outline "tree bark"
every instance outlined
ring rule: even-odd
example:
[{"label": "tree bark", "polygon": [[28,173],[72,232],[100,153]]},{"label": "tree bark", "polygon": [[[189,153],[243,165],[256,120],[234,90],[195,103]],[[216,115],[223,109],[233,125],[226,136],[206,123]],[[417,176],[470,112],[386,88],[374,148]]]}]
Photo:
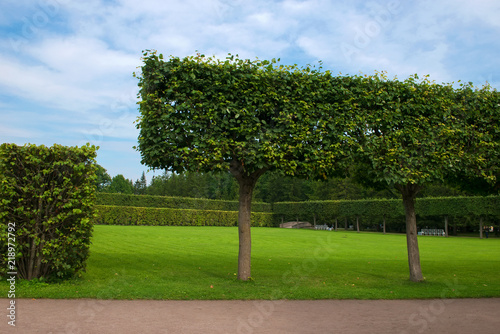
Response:
[{"label": "tree bark", "polygon": [[416,196],[420,189],[419,185],[410,184],[397,186],[397,189],[401,192],[405,210],[406,222],[407,248],[408,254],[408,260],[410,275],[410,281],[417,282],[423,281],[423,277],[420,262],[416,217],[415,206],[416,200]]},{"label": "tree bark", "polygon": [[238,225],[239,243],[238,266],[238,272],[237,279],[245,281],[251,278],[251,207],[253,190],[259,178],[265,172],[264,168],[250,174],[246,172],[243,163],[233,160],[230,166],[230,170],[232,174],[238,182],[239,186],[239,204]]}]

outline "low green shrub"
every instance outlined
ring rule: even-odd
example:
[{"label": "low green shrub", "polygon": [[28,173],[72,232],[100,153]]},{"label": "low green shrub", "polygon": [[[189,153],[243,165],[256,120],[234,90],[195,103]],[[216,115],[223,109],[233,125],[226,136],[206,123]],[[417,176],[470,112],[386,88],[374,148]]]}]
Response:
[{"label": "low green shrub", "polygon": [[[237,226],[238,222],[238,211],[203,210],[189,209],[158,208],[146,207],[116,206],[107,206],[99,205],[97,209],[96,223],[104,225],[141,225],[164,226]],[[252,226],[267,227],[275,226],[273,222],[273,215],[270,213],[254,212],[252,215]]]},{"label": "low green shrub", "polygon": [[[147,207],[160,208],[194,209],[199,210],[237,211],[239,207],[238,201],[232,201],[214,200],[199,198],[171,197],[165,196],[138,195],[134,195],[115,193],[97,193],[97,205],[120,206]],[[257,202],[252,204],[252,211],[257,212],[272,212],[271,204]]]}]

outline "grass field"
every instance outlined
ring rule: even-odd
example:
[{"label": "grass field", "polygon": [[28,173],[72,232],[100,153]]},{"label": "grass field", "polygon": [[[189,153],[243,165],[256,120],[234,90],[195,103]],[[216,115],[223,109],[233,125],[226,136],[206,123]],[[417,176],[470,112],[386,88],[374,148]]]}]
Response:
[{"label": "grass field", "polygon": [[[409,282],[405,235],[266,228],[252,228],[252,280],[247,282],[236,281],[238,242],[237,227],[206,227],[96,226],[86,272],[79,278],[61,283],[17,281],[16,298],[89,298],[112,299],[404,299],[414,298],[500,297],[500,238],[485,239],[454,237],[419,237],[422,268],[426,281],[421,283]],[[1,296],[6,299],[8,286],[4,280],[0,285]]]}]

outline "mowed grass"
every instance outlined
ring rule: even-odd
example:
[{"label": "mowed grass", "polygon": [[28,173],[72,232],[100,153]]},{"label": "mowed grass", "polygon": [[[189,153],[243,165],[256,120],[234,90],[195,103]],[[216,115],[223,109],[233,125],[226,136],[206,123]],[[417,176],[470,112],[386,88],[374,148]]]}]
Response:
[{"label": "mowed grass", "polygon": [[[242,282],[237,280],[238,230],[231,227],[206,227],[96,226],[86,272],[80,278],[60,283],[17,281],[16,293],[17,298],[88,298],[113,299],[374,299],[500,297],[500,238],[487,239],[454,237],[419,237],[421,260],[425,282],[415,283],[409,281],[405,235],[267,228],[252,228],[252,281]],[[5,281],[0,284],[1,295],[7,297],[8,286]]]}]

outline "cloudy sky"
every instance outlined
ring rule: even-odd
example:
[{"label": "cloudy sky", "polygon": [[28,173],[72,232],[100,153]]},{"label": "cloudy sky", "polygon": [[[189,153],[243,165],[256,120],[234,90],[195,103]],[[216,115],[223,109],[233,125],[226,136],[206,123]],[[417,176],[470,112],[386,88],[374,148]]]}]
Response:
[{"label": "cloudy sky", "polygon": [[[315,64],[321,60],[325,69],[344,74],[371,74],[375,71],[387,71],[390,75],[405,78],[413,74],[428,75],[437,82],[472,82],[479,87],[487,82],[500,89],[500,2],[496,0],[428,0],[414,1],[392,0],[361,1],[293,0],[85,0],[2,0],[0,7],[0,142],[45,144],[81,145],[87,142],[100,146],[97,160],[112,176],[120,174],[135,181],[148,168],[140,164],[140,154],[132,148],[137,142],[138,131],[133,124],[137,117],[137,79],[132,76],[141,64],[142,49],[155,49],[164,54],[182,57],[199,52],[223,58],[229,53],[252,59],[280,58],[283,64]],[[147,173],[148,181],[153,174]]]}]

